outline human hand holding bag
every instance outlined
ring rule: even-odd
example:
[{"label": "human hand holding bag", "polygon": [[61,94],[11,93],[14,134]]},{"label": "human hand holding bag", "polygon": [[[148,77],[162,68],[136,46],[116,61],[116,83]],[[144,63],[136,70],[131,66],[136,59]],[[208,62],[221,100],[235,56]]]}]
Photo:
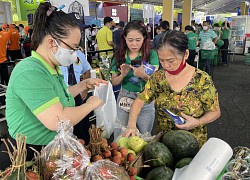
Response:
[{"label": "human hand holding bag", "polygon": [[98,107],[96,110],[94,110],[96,117],[96,126],[99,127],[103,127],[103,130],[102,137],[108,139],[114,131],[115,119],[116,121],[117,115],[117,111],[116,102],[114,94],[111,83],[109,81],[108,85],[104,84],[100,84],[99,87],[95,87],[93,95],[98,97],[103,100],[103,105]]}]

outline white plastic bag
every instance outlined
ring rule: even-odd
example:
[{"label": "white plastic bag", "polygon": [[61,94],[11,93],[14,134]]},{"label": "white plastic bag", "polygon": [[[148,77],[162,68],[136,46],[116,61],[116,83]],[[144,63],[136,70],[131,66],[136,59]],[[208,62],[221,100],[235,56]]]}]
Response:
[{"label": "white plastic bag", "polygon": [[96,126],[98,127],[102,127],[103,129],[102,137],[108,139],[114,131],[115,121],[117,117],[117,111],[116,102],[114,94],[110,81],[108,85],[104,84],[100,84],[98,88],[96,85],[94,92],[94,96],[96,96],[103,100],[103,105],[98,108],[95,110],[94,110],[96,117]]},{"label": "white plastic bag", "polygon": [[209,40],[206,41],[203,45],[202,49],[207,50],[214,50],[215,49],[215,45],[214,42],[209,39]]}]

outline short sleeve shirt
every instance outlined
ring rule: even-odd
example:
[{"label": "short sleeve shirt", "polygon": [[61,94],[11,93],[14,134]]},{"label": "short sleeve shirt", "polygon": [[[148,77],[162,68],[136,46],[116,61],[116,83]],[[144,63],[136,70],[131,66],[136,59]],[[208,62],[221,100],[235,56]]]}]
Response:
[{"label": "short sleeve shirt", "polygon": [[[122,88],[123,88],[129,91],[134,92],[141,92],[144,88],[146,82],[143,80],[141,81],[137,84],[132,83],[130,80],[130,78],[134,77],[133,71],[131,68],[130,70],[126,77],[123,79],[122,84]],[[158,68],[159,66],[159,61],[158,56],[155,50],[150,50],[150,58],[149,63]],[[111,65],[111,73],[115,73],[118,74],[120,73],[117,66],[116,65],[116,61],[117,60],[113,59]],[[126,57],[125,64],[131,65],[131,61],[132,61],[126,53]],[[141,56],[140,54],[133,60],[141,60]]]},{"label": "short sleeve shirt", "polygon": [[201,39],[200,47],[202,48],[204,43],[209,40],[213,41],[213,39],[217,37],[216,33],[212,30],[210,28],[207,32],[201,31],[199,35],[200,41]]},{"label": "short sleeve shirt", "polygon": [[11,50],[18,50],[20,49],[19,40],[20,40],[20,36],[18,31],[14,29],[10,29],[9,31],[10,35],[10,43],[8,49]]},{"label": "short sleeve shirt", "polygon": [[188,49],[191,50],[196,50],[197,43],[198,39],[198,35],[196,33],[192,32],[188,32],[187,34],[188,40]]},{"label": "short sleeve shirt", "polygon": [[1,63],[7,60],[6,54],[7,50],[7,46],[9,39],[9,33],[4,31],[1,31],[0,34],[0,63]]},{"label": "short sleeve shirt", "polygon": [[230,29],[223,29],[222,31],[222,35],[221,39],[228,39],[230,34]]},{"label": "short sleeve shirt", "polygon": [[[174,124],[169,115],[164,112],[163,108],[167,109],[178,115],[182,112],[187,115],[192,116],[195,118],[199,118],[209,111],[213,111],[217,110],[219,106],[218,93],[213,83],[211,77],[207,73],[197,69],[188,85],[181,90],[177,92],[173,90],[166,79],[164,70],[161,69],[154,73],[152,77],[148,81],[145,86],[144,91],[138,95],[139,99],[140,99],[146,103],[149,103],[155,100],[156,115],[159,123],[159,130],[162,131],[162,130],[166,131],[176,128]],[[201,146],[206,141],[207,135],[206,127],[198,127],[191,131],[197,138]]]},{"label": "short sleeve shirt", "polygon": [[[80,76],[89,70],[91,70],[91,67],[88,61],[87,61],[84,53],[80,51],[77,51],[77,56],[79,57],[80,61],[79,63],[75,63],[73,64],[74,72],[77,84],[78,83],[80,82]],[[69,86],[68,84],[68,80],[69,66],[59,66],[60,69],[64,77],[64,80],[67,86]]]},{"label": "short sleeve shirt", "polygon": [[18,63],[14,69],[11,76],[8,87],[6,95],[6,118],[9,129],[10,135],[14,138],[17,133],[27,136],[27,144],[38,145],[46,145],[53,140],[57,133],[48,129],[40,122],[36,116],[48,108],[55,104],[59,102],[65,107],[75,106],[74,99],[72,95],[69,92],[67,88],[62,75],[58,67],[56,67],[57,71],[53,69],[44,61],[40,55],[33,51],[32,52],[32,56],[25,59]]},{"label": "short sleeve shirt", "polygon": [[103,26],[97,33],[96,37],[98,46],[99,51],[100,50],[106,50],[114,48],[108,44],[108,42],[112,42],[113,41],[112,36],[112,32],[107,26]]}]

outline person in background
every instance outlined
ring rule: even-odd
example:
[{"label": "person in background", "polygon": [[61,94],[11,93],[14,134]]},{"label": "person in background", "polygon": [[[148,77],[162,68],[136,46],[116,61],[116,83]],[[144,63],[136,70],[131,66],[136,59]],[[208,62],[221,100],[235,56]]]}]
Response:
[{"label": "person in background", "polygon": [[23,24],[19,24],[18,27],[19,27],[19,31],[21,42],[23,40],[25,36],[24,25]]},{"label": "person in background", "polygon": [[[83,80],[90,78],[90,73],[91,67],[84,54],[82,51],[78,50],[77,52],[78,62],[73,63],[69,66],[59,66],[60,69],[64,77],[65,85],[66,83],[67,87],[75,85],[80,82],[81,78]],[[79,123],[74,126],[73,133],[77,138],[82,139],[84,140],[86,144],[88,144],[90,139],[89,131],[88,131],[90,127],[89,116],[90,118],[89,114],[83,118]],[[86,102],[88,94],[88,90],[86,90],[74,97],[76,106],[80,106]]]},{"label": "person in background", "polygon": [[[217,43],[218,39],[218,37],[214,31],[209,28],[209,23],[208,21],[204,21],[203,24],[203,29],[200,33],[199,35],[200,43],[200,49],[204,49],[204,43],[207,41],[211,41],[215,44]],[[211,60],[207,59],[205,59],[203,65],[201,65],[206,67],[206,72],[211,75]]]},{"label": "person in background", "polygon": [[152,39],[151,33],[152,35],[152,29],[150,24],[148,23],[147,22],[147,26],[146,26],[148,34],[149,34],[149,38]]},{"label": "person in background", "polygon": [[113,32],[113,40],[115,45],[115,49],[118,49],[120,45],[121,39],[121,35],[123,31],[124,26],[124,22],[122,21],[120,21],[117,26],[119,28]]},{"label": "person in background", "polygon": [[157,48],[158,46],[159,41],[162,36],[163,36],[165,32],[169,30],[169,22],[167,21],[161,21],[160,26],[161,33],[155,36],[153,40],[153,48]]},{"label": "person in background", "polygon": [[22,57],[21,50],[19,42],[20,41],[20,37],[19,32],[15,29],[14,25],[10,24],[9,27],[10,27],[9,30],[10,40],[8,48],[10,55],[12,61],[14,61],[18,59],[21,59]]},{"label": "person in background", "polygon": [[155,29],[155,36],[161,33],[161,26],[157,26]]},{"label": "person in background", "polygon": [[220,39],[221,39],[222,32],[220,28],[218,23],[215,23],[214,26],[214,30],[219,40]]},{"label": "person in background", "polygon": [[188,61],[187,61],[189,65],[193,66],[194,67],[195,67],[194,60],[195,60],[196,52],[196,47],[198,44],[199,37],[198,36],[194,31],[193,27],[189,25],[188,24],[185,28],[185,30],[188,40],[188,48],[189,52]]},{"label": "person in background", "polygon": [[9,43],[10,39],[10,36],[8,32],[8,26],[5,22],[4,24],[3,22],[2,29],[0,32],[0,68],[1,84],[6,85],[8,85],[9,79],[8,67],[6,61],[7,63],[7,47]]},{"label": "person in background", "polygon": [[195,33],[196,29],[196,25],[195,20],[191,20],[191,25],[193,28]]},{"label": "person in background", "polygon": [[[117,119],[114,134],[115,140],[121,133],[121,127],[124,126],[126,127],[128,122],[129,112],[132,102],[137,96],[144,88],[146,81],[151,77],[146,74],[144,69],[143,62],[146,62],[158,68],[159,67],[159,63],[157,54],[155,50],[150,50],[150,40],[148,35],[147,30],[143,22],[137,20],[133,20],[128,23],[125,27],[123,32],[121,36],[121,42],[120,46],[114,55],[111,65],[111,75],[112,73],[111,81],[113,86],[121,85],[122,86],[118,96],[117,103]],[[138,119],[137,126],[141,133],[151,132],[153,126],[155,115],[154,103],[150,103],[144,105]],[[136,129],[136,125],[132,128]]]},{"label": "person in background", "polygon": [[[6,94],[6,119],[8,127],[9,136],[8,138],[15,147],[16,143],[16,134],[26,135],[27,151],[26,161],[30,161],[34,156],[34,151],[29,148],[32,147],[38,151],[51,142],[57,134],[59,120],[69,120],[74,127],[77,124],[88,114],[102,104],[102,100],[94,96],[89,97],[87,101],[80,106],[75,107],[74,97],[81,93],[93,88],[101,83],[109,84],[103,80],[90,78],[82,81],[77,84],[67,88],[60,70],[58,66],[68,66],[77,61],[77,50],[79,50],[78,44],[80,43],[81,34],[78,22],[67,14],[53,6],[48,2],[40,3],[34,17],[34,22],[32,40],[32,46],[34,50],[31,55],[17,64],[12,72],[8,87]],[[0,148],[0,170],[4,170],[5,168],[9,167],[11,163],[7,153],[3,152],[7,150],[3,143]]]},{"label": "person in background", "polygon": [[[147,103],[155,102],[156,114],[158,124],[158,131],[167,131],[179,129],[190,131],[198,140],[200,147],[207,141],[207,126],[205,125],[214,121],[220,117],[220,109],[218,97],[218,93],[214,85],[210,76],[206,73],[186,63],[189,54],[187,37],[183,32],[170,30],[165,33],[159,44],[158,55],[163,68],[155,72],[147,82],[144,89],[137,97],[132,105],[129,116],[128,129],[124,132],[124,136],[138,135],[138,131],[136,131],[136,124],[139,120],[138,117],[144,104]],[[176,124],[174,122],[167,113],[163,111],[164,109],[168,110],[184,118],[186,122],[182,125]]]},{"label": "person in background", "polygon": [[222,34],[221,38],[224,42],[223,46],[221,47],[222,63],[222,64],[226,64],[228,63],[227,60],[228,49],[229,43],[230,29],[230,25],[227,20],[226,21],[222,23]]},{"label": "person in background", "polygon": [[25,34],[26,34],[22,44],[22,46],[25,52],[25,57],[27,57],[31,56],[31,39],[33,31],[33,28],[25,27],[24,30],[25,30]]},{"label": "person in background", "polygon": [[201,24],[197,24],[196,33],[199,37],[200,32],[203,30],[203,29]]},{"label": "person in background", "polygon": [[[109,50],[114,48],[115,46],[114,41],[113,43],[112,31],[109,29],[112,27],[113,23],[113,19],[109,17],[105,17],[104,20],[104,25],[97,33],[96,38],[99,51],[100,50]],[[100,53],[100,56],[105,55],[105,53]]]},{"label": "person in background", "polygon": [[21,51],[22,57],[25,58],[25,50],[23,48],[22,44],[25,37],[25,33],[24,26],[23,24],[20,24],[18,25],[19,29],[20,41]]},{"label": "person in background", "polygon": [[178,23],[176,22],[178,21],[173,21],[173,30],[180,31],[180,27]]},{"label": "person in background", "polygon": [[92,49],[91,48],[92,41],[91,36],[91,26],[88,25],[85,29],[85,36],[87,40],[88,50]]}]

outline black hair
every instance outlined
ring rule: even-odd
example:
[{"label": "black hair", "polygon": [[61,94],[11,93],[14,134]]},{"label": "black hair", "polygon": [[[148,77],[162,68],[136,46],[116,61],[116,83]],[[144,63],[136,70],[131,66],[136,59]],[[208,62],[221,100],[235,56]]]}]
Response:
[{"label": "black hair", "polygon": [[114,20],[110,17],[105,17],[104,20],[104,25],[107,23],[109,23],[113,21]]},{"label": "black hair", "polygon": [[121,27],[124,27],[125,24],[124,21],[119,21],[118,25]]},{"label": "black hair", "polygon": [[185,27],[185,30],[192,31],[194,32],[194,30],[192,26],[188,25]]},{"label": "black hair", "polygon": [[35,13],[34,24],[33,29],[32,40],[32,44],[31,42],[32,49],[36,50],[39,45],[40,44],[41,44],[45,36],[50,35],[54,38],[60,39],[68,36],[71,28],[79,28],[80,30],[79,26],[78,21],[74,18],[62,11],[57,11],[57,8],[52,6],[50,2],[43,2],[45,3],[41,3]]},{"label": "black hair", "polygon": [[165,30],[169,30],[169,22],[167,21],[161,21],[160,26]]},{"label": "black hair", "polygon": [[186,35],[182,32],[181,31],[169,30],[170,31],[166,31],[166,32],[160,40],[159,42],[158,49],[164,48],[167,47],[171,49],[173,49],[172,48],[178,52],[178,54],[183,55],[184,55],[186,51],[188,48],[188,39]]},{"label": "black hair", "polygon": [[219,27],[219,25],[220,24],[216,23],[215,22],[214,27]]},{"label": "black hair", "polygon": [[[230,25],[227,21],[227,27],[230,28]],[[225,26],[225,22],[223,22],[222,25],[223,28]]]},{"label": "black hair", "polygon": [[24,25],[23,24],[19,24],[18,26],[24,28]]}]

